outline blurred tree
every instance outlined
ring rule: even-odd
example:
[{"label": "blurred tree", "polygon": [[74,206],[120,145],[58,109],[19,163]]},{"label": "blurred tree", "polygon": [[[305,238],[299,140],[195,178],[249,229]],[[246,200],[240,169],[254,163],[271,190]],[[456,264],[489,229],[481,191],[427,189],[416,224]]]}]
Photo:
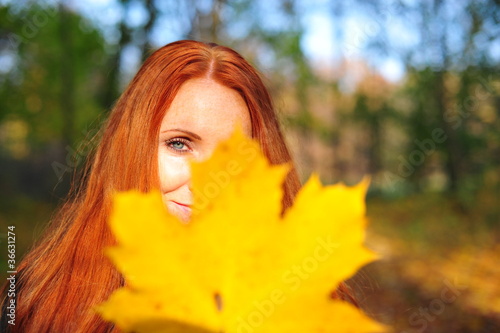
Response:
[{"label": "blurred tree", "polygon": [[190,29],[187,35],[189,38],[217,43],[223,43],[224,39],[224,26],[221,18],[224,2],[223,0],[212,0],[209,10],[205,12],[200,9],[199,6],[196,6],[197,1],[189,0],[196,13],[192,17]]},{"label": "blurred tree", "polygon": [[[127,24],[125,15],[122,16],[117,26],[119,37],[117,45],[108,45],[108,51],[110,55],[106,63],[106,72],[108,73],[106,77],[106,82],[99,96],[100,103],[105,110],[109,110],[119,95],[121,83],[120,80],[121,78],[120,73],[122,61],[122,54],[125,47],[130,43],[132,38],[130,29]],[[130,0],[119,0],[124,12],[126,12]]]},{"label": "blurred tree", "polygon": [[[409,4],[403,1],[394,1],[389,3],[359,2],[380,23],[387,24],[388,20],[396,21],[396,16],[415,26],[416,42],[401,44],[389,36],[391,30],[378,28],[378,34],[373,37],[370,44],[371,49],[403,60],[407,69],[407,83],[403,89],[406,93],[406,97],[412,104],[411,111],[403,124],[408,130],[409,143],[405,156],[414,171],[408,177],[419,187],[425,177],[432,171],[428,163],[436,161],[428,156],[438,151],[442,168],[447,176],[447,188],[453,193],[470,190],[470,177],[477,180],[484,172],[489,158],[480,161],[476,158],[481,150],[491,154],[485,140],[493,137],[477,115],[482,109],[491,107],[500,92],[491,89],[492,82],[500,78],[498,67],[490,53],[493,43],[500,41],[497,31],[500,21],[500,4],[496,1],[470,1],[459,4],[453,1],[443,0],[434,0]],[[429,142],[433,137],[432,131],[444,131],[442,142]]]},{"label": "blurred tree", "polygon": [[[24,142],[28,148],[23,158],[24,168],[44,168],[48,167],[53,170],[42,172],[43,177],[27,178],[16,190],[22,189],[28,192],[48,193],[60,176],[73,170],[80,165],[89,148],[83,139],[88,133],[91,126],[97,122],[102,110],[96,98],[105,86],[105,79],[103,67],[106,62],[105,42],[99,31],[62,3],[57,7],[34,4],[29,6],[9,4],[1,8],[0,45],[0,56],[5,63],[0,74],[0,122],[5,132],[12,122],[22,124],[26,127],[25,136],[17,139]],[[14,158],[16,153],[3,144],[2,156],[6,159]],[[23,171],[18,169],[9,178],[17,179],[15,174]],[[51,167],[52,162],[58,162],[55,168]]]}]

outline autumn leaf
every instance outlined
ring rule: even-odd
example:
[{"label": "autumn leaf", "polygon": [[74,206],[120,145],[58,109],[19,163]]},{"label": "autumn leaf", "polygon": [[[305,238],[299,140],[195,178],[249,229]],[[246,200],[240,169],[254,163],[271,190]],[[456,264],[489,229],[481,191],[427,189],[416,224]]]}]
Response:
[{"label": "autumn leaf", "polygon": [[365,213],[364,196],[368,185],[367,180],[352,188],[341,185],[323,187],[317,176],[312,176],[299,193],[293,206],[281,217],[282,182],[288,171],[288,165],[271,166],[260,151],[257,143],[246,138],[238,129],[229,140],[219,145],[209,160],[191,165],[194,200],[192,219],[187,224],[168,214],[158,191],[144,194],[133,191],[116,194],[110,224],[118,243],[106,252],[126,280],[126,286],[115,291],[108,300],[96,309],[104,319],[114,322],[121,330],[137,332],[222,332],[226,333],[335,332],[381,332],[384,327],[366,316],[352,305],[328,297],[339,284],[350,277],[362,266],[374,260],[376,256],[363,246],[365,227]]}]

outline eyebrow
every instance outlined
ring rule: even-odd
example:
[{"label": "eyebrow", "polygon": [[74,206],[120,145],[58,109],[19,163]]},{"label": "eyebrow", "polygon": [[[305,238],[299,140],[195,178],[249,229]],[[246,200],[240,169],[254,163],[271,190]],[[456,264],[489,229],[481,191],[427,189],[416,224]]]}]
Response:
[{"label": "eyebrow", "polygon": [[190,131],[179,128],[173,128],[175,129],[170,129],[162,131],[161,133],[169,132],[172,131],[176,131],[185,133],[193,137],[198,140],[202,140],[202,138],[198,135]]}]

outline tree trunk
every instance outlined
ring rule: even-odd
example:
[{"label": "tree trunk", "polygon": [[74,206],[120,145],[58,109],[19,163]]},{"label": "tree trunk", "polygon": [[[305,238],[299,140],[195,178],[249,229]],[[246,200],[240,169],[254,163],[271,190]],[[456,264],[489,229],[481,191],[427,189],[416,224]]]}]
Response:
[{"label": "tree trunk", "polygon": [[64,2],[59,4],[60,25],[59,34],[62,52],[60,54],[61,85],[60,102],[61,112],[63,124],[62,125],[62,135],[63,147],[71,145],[74,131],[75,105],[74,100],[74,74],[73,69],[74,63],[71,30],[71,19],[70,14],[65,7]]}]

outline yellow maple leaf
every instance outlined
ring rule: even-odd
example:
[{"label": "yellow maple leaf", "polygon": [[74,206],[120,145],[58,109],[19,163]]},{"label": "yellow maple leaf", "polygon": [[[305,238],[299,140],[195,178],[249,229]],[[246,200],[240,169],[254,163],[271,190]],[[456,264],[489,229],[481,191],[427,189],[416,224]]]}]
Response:
[{"label": "yellow maple leaf", "polygon": [[341,185],[323,187],[316,176],[312,177],[299,192],[294,205],[281,217],[282,183],[289,166],[270,166],[254,141],[246,138],[238,129],[229,140],[220,144],[209,160],[191,165],[194,200],[193,213],[190,223],[182,223],[167,212],[158,191],[144,194],[133,191],[116,194],[110,224],[119,245],[106,250],[108,255],[125,278],[126,286],[115,291],[108,300],[96,309],[105,319],[114,322],[121,330],[137,332],[214,332],[237,333],[324,332],[381,332],[385,327],[366,316],[355,307],[342,301],[333,300],[328,296],[340,283],[351,276],[362,266],[375,259],[375,255],[363,246],[365,225],[364,197],[367,186],[366,181],[352,188]]}]

